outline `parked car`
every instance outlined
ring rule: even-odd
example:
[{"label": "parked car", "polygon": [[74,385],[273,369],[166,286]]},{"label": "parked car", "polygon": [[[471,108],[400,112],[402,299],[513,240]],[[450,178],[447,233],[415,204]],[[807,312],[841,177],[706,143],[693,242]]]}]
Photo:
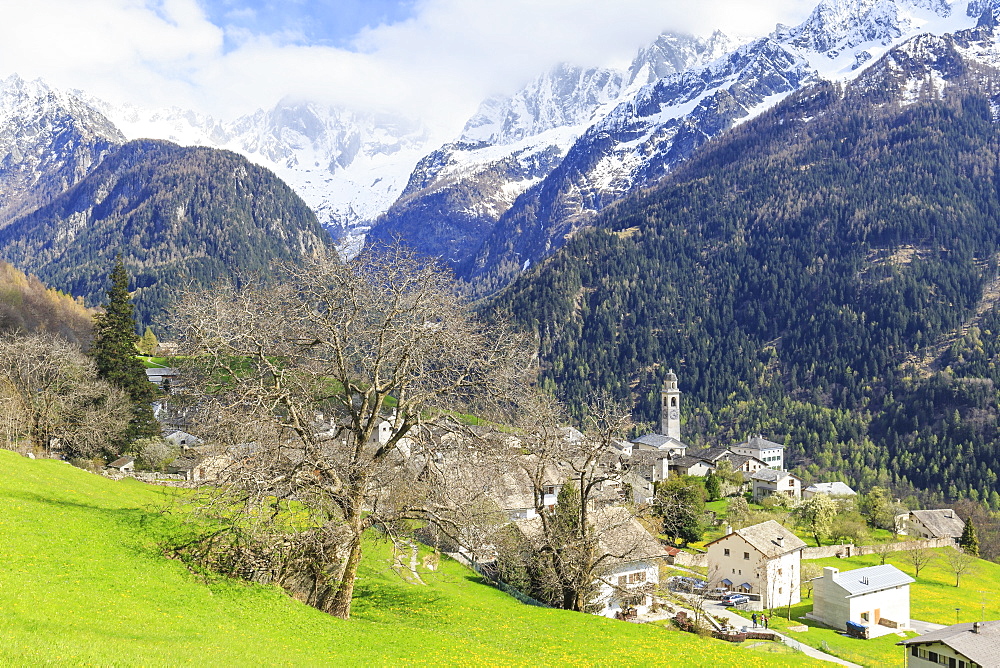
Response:
[{"label": "parked car", "polygon": [[722,597],[721,602],[727,606],[734,606],[749,602],[750,599],[745,595],[736,593],[728,594]]}]

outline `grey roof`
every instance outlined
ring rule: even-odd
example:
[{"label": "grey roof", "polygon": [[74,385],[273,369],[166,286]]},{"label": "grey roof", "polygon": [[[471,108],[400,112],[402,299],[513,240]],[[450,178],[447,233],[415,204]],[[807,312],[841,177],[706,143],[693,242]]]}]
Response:
[{"label": "grey roof", "polygon": [[834,576],[834,582],[846,591],[849,597],[875,592],[915,582],[913,578],[892,565],[881,565],[845,571]]},{"label": "grey roof", "polygon": [[[995,620],[978,623],[962,623],[931,631],[919,636],[899,642],[897,645],[912,646],[940,642],[984,668],[1000,668],[1000,621]],[[978,633],[975,627],[979,624]]]},{"label": "grey roof", "polygon": [[670,468],[689,468],[699,463],[702,463],[711,466],[712,463],[702,458],[684,455],[684,456],[671,459]]},{"label": "grey roof", "polygon": [[702,459],[714,463],[721,459],[727,458],[727,455],[733,455],[728,448],[718,446],[694,450],[688,450],[686,454],[690,456]]},{"label": "grey roof", "polygon": [[943,537],[960,538],[964,530],[965,524],[954,510],[948,509],[940,509],[938,510],[913,510],[910,514],[917,519],[937,537]]},{"label": "grey roof", "polygon": [[120,468],[129,464],[133,464],[135,460],[134,457],[128,456],[124,456],[119,458],[107,465],[110,468]]},{"label": "grey roof", "polygon": [[805,491],[816,494],[827,494],[831,496],[851,496],[856,495],[856,492],[843,482],[839,481],[834,482],[814,483],[804,490]]},{"label": "grey roof", "polygon": [[779,471],[775,469],[765,468],[751,474],[750,479],[771,482],[777,482],[787,477],[796,477],[785,471]]},{"label": "grey roof", "polygon": [[733,447],[760,449],[784,448],[784,445],[765,439],[762,436],[758,435],[748,439],[747,441],[740,443]]},{"label": "grey roof", "polygon": [[684,443],[674,438],[660,434],[651,433],[632,439],[630,442],[634,444],[645,445],[654,448],[659,449],[664,446],[673,447],[688,447]]},{"label": "grey roof", "polygon": [[[598,540],[598,556],[606,556],[604,563],[609,565],[620,564],[666,557],[667,553],[662,544],[645,529],[631,514],[627,508],[617,506],[602,509],[589,513],[588,518]],[[514,526],[531,542],[538,548],[544,540],[541,518],[537,517],[514,521]]]},{"label": "grey roof", "polygon": [[193,435],[183,431],[178,430],[173,432],[165,437],[163,439],[175,445],[184,444],[190,446],[194,446],[203,443],[201,439]]},{"label": "grey roof", "polygon": [[726,538],[730,535],[736,534],[768,558],[775,558],[806,547],[806,543],[800,539],[782,525],[772,519],[758,524],[740,529],[709,543],[705,547],[709,546]]},{"label": "grey roof", "polygon": [[671,457],[669,453],[661,451],[641,450],[635,450],[629,457],[628,461],[634,464],[652,464],[664,459],[670,459]]},{"label": "grey roof", "polygon": [[727,458],[732,464],[734,470],[741,470],[742,468],[747,462],[754,461],[758,462],[763,467],[767,467],[767,463],[752,455],[744,455],[732,454]]}]

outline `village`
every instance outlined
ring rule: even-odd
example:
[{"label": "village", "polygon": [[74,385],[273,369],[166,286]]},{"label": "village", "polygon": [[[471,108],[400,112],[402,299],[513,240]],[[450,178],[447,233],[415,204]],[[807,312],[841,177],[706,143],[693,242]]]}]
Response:
[{"label": "village", "polygon": [[[786,469],[785,447],[758,434],[727,447],[692,448],[683,440],[680,415],[682,393],[673,370],[662,387],[660,432],[594,444],[573,427],[551,429],[557,447],[544,458],[511,436],[506,446],[512,453],[501,472],[467,471],[458,478],[473,477],[492,511],[469,519],[464,539],[432,532],[417,535],[526,603],[546,605],[531,596],[524,582],[510,582],[504,567],[504,537],[516,536],[523,550],[545,550],[546,533],[567,485],[589,488],[585,498],[575,497],[594,537],[592,578],[582,610],[626,622],[672,623],[682,629],[707,633],[723,641],[776,640],[820,658],[833,658],[797,640],[794,632],[816,624],[862,641],[890,636],[907,654],[908,665],[990,666],[1000,654],[1000,621],[983,620],[946,626],[911,618],[913,577],[885,560],[892,554],[900,554],[920,572],[935,550],[946,549],[957,584],[975,559],[962,546],[972,531],[953,509],[906,510],[898,502],[888,504],[891,540],[861,545],[843,539],[833,544],[808,546],[810,507],[829,507],[835,515],[855,510],[858,493],[840,480],[803,486],[802,480]],[[188,486],[213,484],[234,461],[235,453],[203,442],[199,437],[176,428],[163,439],[179,453],[161,472],[136,472],[136,457],[123,457],[107,465],[106,475]],[[684,509],[670,505],[660,488],[672,479],[718,486],[718,499],[701,519],[707,525],[703,541],[666,536],[665,527]],[[460,435],[437,433],[436,464],[460,469],[470,464],[454,454]],[[845,559],[874,554],[881,564],[843,569],[825,564],[831,559]],[[177,369],[148,369],[149,381],[179,387]],[[391,432],[389,418],[372,434],[372,445],[385,444]],[[315,428],[336,438],[337,428],[317,414]],[[407,440],[397,443],[402,461],[410,457]],[[784,616],[782,633],[768,624]],[[801,602],[811,599],[811,608],[802,615]]]}]

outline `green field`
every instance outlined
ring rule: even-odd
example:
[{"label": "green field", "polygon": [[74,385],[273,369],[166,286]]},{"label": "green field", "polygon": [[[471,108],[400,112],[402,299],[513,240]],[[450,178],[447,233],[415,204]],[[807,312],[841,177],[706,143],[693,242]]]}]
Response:
[{"label": "green field", "polygon": [[[407,583],[390,568],[388,544],[371,542],[358,583],[354,618],[340,621],[295,601],[277,589],[222,580],[206,580],[158,553],[155,539],[176,520],[161,512],[168,504],[170,492],[129,480],[114,482],[53,460],[34,461],[0,450],[0,557],[5,566],[0,572],[0,665],[354,665],[421,664],[486,665],[569,664],[573,665],[774,666],[776,655],[648,625],[636,625],[579,614],[525,606],[479,581],[473,573],[446,558],[437,572],[421,571],[425,585]],[[780,665],[820,665],[801,655],[780,655]]]}]

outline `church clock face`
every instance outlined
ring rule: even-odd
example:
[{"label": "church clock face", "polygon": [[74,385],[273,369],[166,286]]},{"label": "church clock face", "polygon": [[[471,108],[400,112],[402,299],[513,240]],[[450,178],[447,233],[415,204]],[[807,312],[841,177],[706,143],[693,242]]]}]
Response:
[{"label": "church clock face", "polygon": [[668,418],[674,420],[679,418],[679,412],[677,408],[673,408],[669,410],[668,414]]}]

